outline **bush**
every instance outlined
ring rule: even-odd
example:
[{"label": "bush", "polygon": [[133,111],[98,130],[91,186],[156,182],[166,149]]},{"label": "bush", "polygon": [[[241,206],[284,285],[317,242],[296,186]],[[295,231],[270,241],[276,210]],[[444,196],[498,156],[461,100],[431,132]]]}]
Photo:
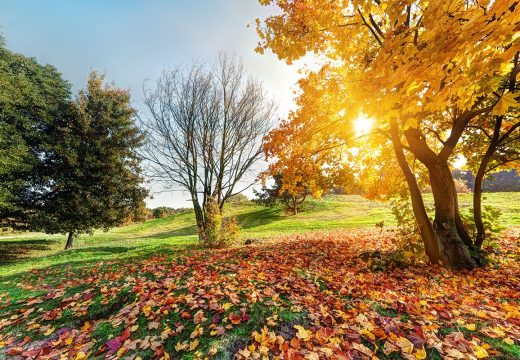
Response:
[{"label": "bush", "polygon": [[166,207],[162,206],[164,207],[159,207],[152,210],[153,218],[162,218],[170,216],[176,214],[192,211],[194,209],[186,208],[176,208]]},{"label": "bush", "polygon": [[[486,233],[486,237],[488,237],[499,232],[504,229],[500,225],[500,218],[502,214],[500,209],[490,205],[484,205],[482,208],[482,219]],[[474,218],[473,209],[469,209],[469,211],[461,213],[461,217],[464,224],[466,228],[470,234],[473,238],[476,236],[477,230],[474,222]]]},{"label": "bush", "polygon": [[471,190],[468,185],[467,182],[462,179],[456,178],[455,180],[454,178],[456,192],[459,193],[467,193],[471,192]]},{"label": "bush", "polygon": [[226,200],[226,204],[233,204],[242,203],[246,203],[250,201],[247,197],[247,196],[241,193],[240,193],[232,196],[227,199]]},{"label": "bush", "polygon": [[203,229],[199,229],[199,237],[204,247],[209,248],[221,248],[229,246],[236,242],[238,239],[240,230],[237,221],[235,217],[227,218],[223,220],[220,210],[217,203],[214,199],[209,199],[205,207],[205,221],[203,225]]}]

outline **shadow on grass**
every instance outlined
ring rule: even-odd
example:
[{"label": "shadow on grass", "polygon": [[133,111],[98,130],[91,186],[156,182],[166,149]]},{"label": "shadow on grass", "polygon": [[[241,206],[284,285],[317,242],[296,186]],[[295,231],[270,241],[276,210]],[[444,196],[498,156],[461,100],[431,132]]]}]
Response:
[{"label": "shadow on grass", "polygon": [[266,208],[252,212],[245,213],[237,215],[236,217],[239,224],[242,229],[251,229],[260,226],[266,225],[270,223],[278,221],[285,217],[281,215],[281,211],[278,207],[270,208],[266,207]]},{"label": "shadow on grass", "polygon": [[134,250],[137,247],[127,247],[119,246],[121,247],[109,246],[100,246],[98,247],[89,247],[67,250],[71,253],[91,253],[114,254],[119,254]]},{"label": "shadow on grass", "polygon": [[[236,216],[239,226],[243,229],[249,229],[268,224],[272,222],[278,221],[284,218],[281,214],[280,208],[274,207],[276,208],[265,208],[253,212],[243,213]],[[185,236],[197,235],[197,230],[196,225],[190,225],[179,229],[149,234],[138,238],[139,239],[148,239],[152,238],[157,239],[162,239]]]},{"label": "shadow on grass", "polygon": [[173,237],[187,236],[192,235],[196,235],[197,233],[196,225],[192,225],[186,227],[180,228],[175,230],[160,232],[149,234],[145,236],[139,237],[136,238],[139,239],[148,239],[152,238],[157,239],[163,239]]},{"label": "shadow on grass", "polygon": [[22,259],[27,258],[30,253],[36,251],[45,251],[51,249],[52,245],[53,245],[61,241],[60,240],[42,239],[36,239],[32,240],[20,240],[16,241],[10,240],[0,240],[0,266],[13,263]]},{"label": "shadow on grass", "polygon": [[[106,264],[123,265],[130,264],[134,265],[145,261],[151,257],[158,256],[175,257],[181,255],[186,252],[196,250],[200,247],[195,244],[184,244],[166,245],[162,244],[148,248],[142,248],[140,251],[126,255],[123,254],[137,249],[137,247],[126,248],[122,247],[100,247],[73,249],[52,254],[45,258],[53,264],[28,271],[27,270],[8,275],[4,275],[0,274],[0,283],[14,281],[17,285],[22,280],[26,281],[44,274],[50,278],[61,282],[59,274],[64,271],[81,272],[86,269],[98,269],[97,265],[102,261]],[[18,264],[22,265],[35,259],[29,258],[19,260]],[[121,257],[106,258],[107,254],[121,254]],[[85,259],[79,254],[89,254],[93,257]],[[74,259],[74,254],[78,254],[78,258]],[[7,289],[2,289],[0,284],[0,290],[9,290]]]}]

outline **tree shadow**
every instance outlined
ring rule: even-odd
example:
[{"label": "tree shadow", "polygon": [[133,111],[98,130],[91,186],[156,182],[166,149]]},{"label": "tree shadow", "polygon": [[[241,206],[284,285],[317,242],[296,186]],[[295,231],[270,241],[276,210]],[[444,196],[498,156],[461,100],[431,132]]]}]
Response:
[{"label": "tree shadow", "polygon": [[281,210],[277,207],[271,208],[267,207],[253,212],[243,213],[236,216],[238,223],[242,229],[249,229],[269,224],[270,223],[278,221],[285,217],[281,214]]},{"label": "tree shadow", "polygon": [[[267,207],[260,210],[240,214],[236,215],[237,222],[242,229],[249,229],[268,224],[272,222],[278,221],[284,218],[281,213],[280,209],[276,207],[272,208]],[[150,238],[161,239],[184,236],[197,235],[197,228],[195,224],[178,229],[150,234],[137,238],[140,239],[148,239]],[[224,219],[228,216],[224,215]]]},{"label": "tree shadow", "polygon": [[74,249],[68,250],[74,253],[89,253],[112,254],[119,254],[134,250],[136,247],[113,246],[100,246],[96,247],[87,247],[76,249]]},{"label": "tree shadow", "polygon": [[160,232],[149,234],[145,236],[139,237],[136,238],[138,239],[150,239],[148,238],[163,239],[173,237],[195,235],[197,234],[197,230],[196,225],[190,225],[192,226],[188,226],[181,228],[177,229],[168,231]]},{"label": "tree shadow", "polygon": [[28,257],[31,252],[40,251],[50,250],[55,243],[61,242],[61,240],[45,239],[35,239],[33,240],[19,240],[15,241],[11,240],[0,240],[0,266],[9,264]]}]

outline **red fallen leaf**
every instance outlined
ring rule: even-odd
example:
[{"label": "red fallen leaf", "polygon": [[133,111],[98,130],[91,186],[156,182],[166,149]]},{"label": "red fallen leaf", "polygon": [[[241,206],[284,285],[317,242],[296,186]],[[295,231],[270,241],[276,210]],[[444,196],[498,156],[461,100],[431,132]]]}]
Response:
[{"label": "red fallen leaf", "polygon": [[214,314],[216,315],[213,315],[211,323],[213,324],[217,324],[220,323],[221,319],[220,315],[218,314]]},{"label": "red fallen leaf", "polygon": [[11,356],[17,356],[22,354],[23,350],[21,347],[11,347],[10,349],[6,351],[6,355],[7,354]]},{"label": "red fallen leaf", "polygon": [[181,318],[185,319],[189,319],[191,318],[191,314],[187,311],[183,311],[181,314]]},{"label": "red fallen leaf", "polygon": [[242,319],[242,316],[234,314],[235,313],[230,313],[229,316],[230,321],[234,324],[236,325],[241,323]]},{"label": "red fallen leaf", "polygon": [[42,317],[44,320],[48,320],[48,321],[52,320],[56,318],[59,312],[53,309],[43,314]]},{"label": "red fallen leaf", "polygon": [[30,338],[27,336],[25,336],[21,342],[17,343],[17,346],[24,346],[26,344],[30,341]]},{"label": "red fallen leaf", "polygon": [[105,343],[108,349],[109,349],[109,353],[113,353],[115,352],[121,347],[122,343],[118,338],[114,338],[116,339],[111,339],[109,340]]},{"label": "red fallen leaf", "polygon": [[174,298],[169,296],[170,297],[168,297],[164,300],[164,304],[167,305],[171,305],[175,303],[175,299]]},{"label": "red fallen leaf", "polygon": [[296,337],[294,338],[290,341],[290,346],[294,349],[300,349],[301,347],[301,341],[297,338]]},{"label": "red fallen leaf", "polygon": [[324,344],[328,338],[329,338],[334,334],[334,330],[329,328],[327,328],[321,327],[323,328],[319,328],[315,335],[317,340],[320,344]]},{"label": "red fallen leaf", "polygon": [[300,360],[304,359],[304,356],[297,351],[297,350],[290,348],[285,352],[285,353],[283,357],[284,359],[291,360]]}]

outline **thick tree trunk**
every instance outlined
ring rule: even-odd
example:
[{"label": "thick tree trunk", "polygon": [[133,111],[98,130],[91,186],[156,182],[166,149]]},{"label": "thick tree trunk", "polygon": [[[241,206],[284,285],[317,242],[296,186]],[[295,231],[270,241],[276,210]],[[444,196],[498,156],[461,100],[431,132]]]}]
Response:
[{"label": "thick tree trunk", "polygon": [[401,142],[398,135],[396,122],[393,122],[391,128],[391,133],[392,141],[397,160],[403,174],[407,182],[410,193],[413,213],[418,225],[421,236],[425,247],[425,251],[431,263],[437,264],[440,259],[439,250],[436,237],[431,223],[428,217],[418,183],[406,160]]},{"label": "thick tree trunk", "polygon": [[425,165],[429,174],[435,206],[435,216],[433,227],[439,248],[440,260],[445,267],[457,270],[476,268],[477,264],[470,253],[471,240],[460,218],[457,195],[453,178],[448,163],[448,158],[462,132],[462,126],[468,118],[461,118],[455,124],[449,139],[445,143],[443,150],[438,155],[430,149],[423,134],[417,129],[409,128],[403,132],[409,144],[409,148],[421,163]]},{"label": "thick tree trunk", "polygon": [[74,231],[70,231],[68,235],[67,241],[65,246],[65,250],[69,249],[73,247],[73,243],[74,235],[75,237]]},{"label": "thick tree trunk", "polygon": [[444,266],[456,270],[471,269],[475,268],[477,264],[469,252],[470,248],[466,245],[464,239],[459,235],[460,219],[458,212],[458,206],[457,195],[453,178],[447,162],[440,160],[433,163],[428,163],[428,168],[435,206],[435,218],[433,226],[437,236],[439,247],[441,260]]}]

